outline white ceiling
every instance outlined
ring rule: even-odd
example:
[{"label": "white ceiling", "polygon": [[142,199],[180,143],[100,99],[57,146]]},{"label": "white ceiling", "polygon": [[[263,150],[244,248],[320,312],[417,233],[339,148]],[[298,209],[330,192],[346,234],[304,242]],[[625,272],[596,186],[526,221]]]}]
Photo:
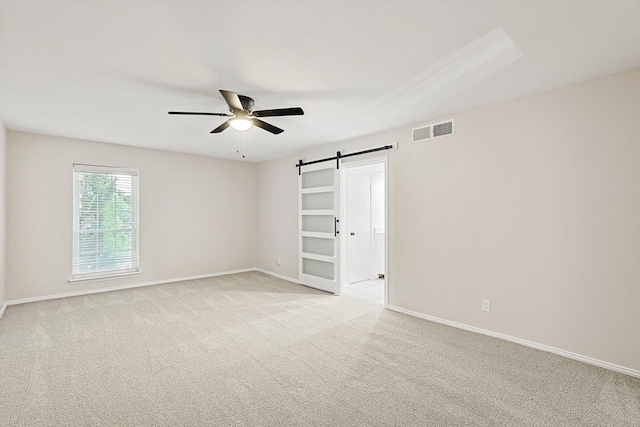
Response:
[{"label": "white ceiling", "polygon": [[229,128],[221,134],[208,133],[225,119],[211,116],[169,116],[168,110],[227,112],[227,107],[217,89],[226,89],[255,98],[255,110],[302,106],[305,116],[264,119],[286,131],[276,136],[255,127],[245,133],[246,160],[255,162],[278,157],[309,146],[353,138],[513,98],[640,66],[640,1],[264,1],[57,1],[1,0],[0,5],[0,116],[8,129],[236,159],[237,132]]}]

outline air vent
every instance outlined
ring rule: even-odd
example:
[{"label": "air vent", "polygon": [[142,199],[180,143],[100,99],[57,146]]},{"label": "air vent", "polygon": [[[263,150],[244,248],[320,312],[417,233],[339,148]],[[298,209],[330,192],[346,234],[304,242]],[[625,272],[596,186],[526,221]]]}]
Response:
[{"label": "air vent", "polygon": [[429,139],[433,139],[441,137],[453,135],[454,133],[454,120],[452,119],[447,121],[443,122],[436,123],[428,126],[417,128],[412,129],[412,140],[415,144],[415,142],[421,142]]},{"label": "air vent", "polygon": [[415,142],[431,138],[431,126],[421,128],[413,129],[413,141]]},{"label": "air vent", "polygon": [[433,126],[433,137],[437,137],[442,136],[449,135],[453,134],[453,121],[443,123],[439,124]]}]

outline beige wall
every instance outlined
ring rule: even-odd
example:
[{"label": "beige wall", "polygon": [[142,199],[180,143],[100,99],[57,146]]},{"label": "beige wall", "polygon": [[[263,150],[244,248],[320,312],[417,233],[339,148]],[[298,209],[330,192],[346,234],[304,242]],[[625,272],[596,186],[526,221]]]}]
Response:
[{"label": "beige wall", "polygon": [[6,180],[6,130],[3,121],[0,119],[0,311],[2,310],[5,299],[5,236],[6,232],[5,225],[5,196],[6,190],[5,186]]},{"label": "beige wall", "polygon": [[[7,131],[7,256],[6,299],[17,299],[191,276],[255,267],[255,236],[257,223],[256,202],[256,165],[247,163],[101,143]],[[71,273],[72,241],[72,163],[118,166],[140,169],[140,276],[123,279],[72,285],[68,283]]]},{"label": "beige wall", "polygon": [[[260,213],[258,218],[257,267],[291,278],[298,278],[298,262],[297,255],[298,251],[297,230],[298,219],[297,180],[297,170],[293,165],[298,161],[290,156],[258,164],[258,182],[259,190],[258,209]],[[281,259],[281,265],[277,265],[277,259]]]},{"label": "beige wall", "polygon": [[[410,143],[411,126],[341,144],[336,144],[259,164],[260,218],[257,262],[259,268],[297,278],[297,172],[293,166],[300,157],[306,160],[397,142],[400,149],[389,152],[389,304],[416,312],[520,338],[640,371],[640,154],[640,68],[571,86],[450,116],[456,119],[456,136],[417,144]],[[493,300],[491,314],[480,310],[482,297]],[[281,258],[281,266],[275,265],[275,258]]]}]

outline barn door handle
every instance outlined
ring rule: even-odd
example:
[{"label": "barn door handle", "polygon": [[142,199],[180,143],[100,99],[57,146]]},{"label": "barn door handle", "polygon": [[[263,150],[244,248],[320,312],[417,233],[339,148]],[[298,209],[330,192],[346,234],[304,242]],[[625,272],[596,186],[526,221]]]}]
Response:
[{"label": "barn door handle", "polygon": [[339,232],[338,227],[339,219],[336,218],[338,217],[334,217],[334,237],[336,237]]}]

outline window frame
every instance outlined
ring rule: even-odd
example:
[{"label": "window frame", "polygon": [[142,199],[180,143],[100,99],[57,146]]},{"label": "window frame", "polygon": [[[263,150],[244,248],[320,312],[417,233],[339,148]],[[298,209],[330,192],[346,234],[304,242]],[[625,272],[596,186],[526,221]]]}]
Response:
[{"label": "window frame", "polygon": [[[136,169],[120,167],[79,164],[73,163],[73,192],[72,196],[73,202],[73,214],[72,235],[73,243],[71,269],[71,278],[68,283],[74,283],[99,280],[137,275],[141,273],[140,269],[139,248],[139,180],[140,170]],[[134,263],[133,267],[87,272],[77,272],[76,268],[79,257],[80,236],[79,223],[79,199],[77,191],[77,173],[89,173],[111,175],[128,175],[132,177],[131,193],[131,197],[133,201],[130,206],[131,208],[132,227],[125,229],[131,232],[132,240],[132,259]]]}]

